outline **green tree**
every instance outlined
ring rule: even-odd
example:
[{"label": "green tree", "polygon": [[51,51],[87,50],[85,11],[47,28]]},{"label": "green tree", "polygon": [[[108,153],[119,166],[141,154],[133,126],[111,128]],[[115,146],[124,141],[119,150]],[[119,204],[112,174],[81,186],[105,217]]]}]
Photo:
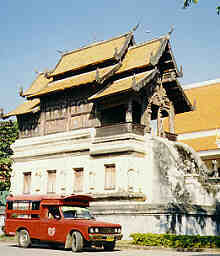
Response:
[{"label": "green tree", "polygon": [[[200,1],[198,0],[184,0],[183,7],[183,8],[187,8],[191,6],[193,3],[196,4]],[[216,9],[218,16],[220,13],[220,6],[217,6]]]},{"label": "green tree", "polygon": [[17,122],[13,121],[4,121],[0,122],[0,191],[7,190],[9,190],[10,186],[10,179],[12,168],[11,170],[12,161],[11,156],[13,152],[11,148],[11,144],[15,142],[15,141],[18,137],[18,131]]}]

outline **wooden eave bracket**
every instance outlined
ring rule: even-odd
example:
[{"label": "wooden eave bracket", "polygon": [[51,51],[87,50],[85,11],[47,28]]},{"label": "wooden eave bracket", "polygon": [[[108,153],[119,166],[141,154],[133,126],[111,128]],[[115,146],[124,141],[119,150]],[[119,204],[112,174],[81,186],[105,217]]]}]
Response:
[{"label": "wooden eave bracket", "polygon": [[156,67],[156,69],[139,81],[137,83],[135,76],[132,78],[132,89],[137,92],[141,90],[144,87],[152,80],[154,79],[156,75],[159,75],[159,71]]}]

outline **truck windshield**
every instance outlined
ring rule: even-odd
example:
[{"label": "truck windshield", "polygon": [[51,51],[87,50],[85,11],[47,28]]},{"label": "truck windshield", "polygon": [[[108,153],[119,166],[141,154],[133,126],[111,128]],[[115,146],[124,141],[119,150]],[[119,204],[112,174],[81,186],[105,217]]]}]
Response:
[{"label": "truck windshield", "polygon": [[67,219],[77,218],[84,219],[94,219],[94,218],[91,214],[87,208],[75,206],[74,207],[72,206],[61,206],[61,207],[63,214],[64,218]]}]

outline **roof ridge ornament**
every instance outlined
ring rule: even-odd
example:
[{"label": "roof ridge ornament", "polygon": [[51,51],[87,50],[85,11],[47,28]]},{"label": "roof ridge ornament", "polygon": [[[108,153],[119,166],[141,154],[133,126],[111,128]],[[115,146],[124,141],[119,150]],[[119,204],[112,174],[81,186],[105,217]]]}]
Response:
[{"label": "roof ridge ornament", "polygon": [[24,91],[23,86],[20,86],[19,89],[19,96],[24,97],[25,97],[23,93],[24,93]]},{"label": "roof ridge ornament", "polygon": [[140,22],[139,22],[131,29],[130,33],[132,33],[136,31],[140,25]]},{"label": "roof ridge ornament", "polygon": [[170,30],[167,34],[166,37],[167,41],[168,39],[169,41],[170,37],[174,30],[174,26],[172,24]]},{"label": "roof ridge ornament", "polygon": [[2,108],[0,108],[0,119],[3,119],[4,113],[4,109]]}]

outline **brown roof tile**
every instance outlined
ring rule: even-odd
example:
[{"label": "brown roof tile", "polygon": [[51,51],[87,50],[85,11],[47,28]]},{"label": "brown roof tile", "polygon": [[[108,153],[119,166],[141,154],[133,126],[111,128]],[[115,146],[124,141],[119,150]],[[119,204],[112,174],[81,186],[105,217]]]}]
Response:
[{"label": "brown roof tile", "polygon": [[[68,78],[54,82],[50,83],[47,87],[40,91],[32,95],[32,96],[37,97],[35,96],[40,96],[54,92],[59,91],[78,86],[85,84],[89,84],[90,83],[95,82],[96,76],[96,71],[93,71],[89,72],[78,75]],[[99,69],[99,73],[101,76],[107,73],[107,72],[113,68],[113,66],[112,66],[101,69]]]},{"label": "brown roof tile", "polygon": [[2,118],[7,118],[11,116],[15,116],[28,113],[32,112],[35,108],[39,106],[40,102],[40,100],[38,99],[32,99],[34,100],[29,100],[25,102],[20,105],[14,110],[3,116],[5,117]]},{"label": "brown roof tile", "polygon": [[46,87],[47,87],[48,83],[53,79],[50,79],[46,78],[46,77],[44,73],[40,73],[37,77],[33,82],[31,86],[23,93],[23,96],[27,96],[27,97],[32,95],[38,92]]},{"label": "brown roof tile", "polygon": [[137,45],[129,48],[127,53],[123,59],[121,68],[117,71],[117,73],[121,73],[135,68],[145,67],[151,64],[151,56],[155,56],[158,52],[160,49],[162,43],[161,38],[159,39],[153,40],[148,42]]},{"label": "brown roof tile", "polygon": [[[112,95],[118,93],[124,92],[132,89],[133,83],[133,76],[129,76],[131,77],[121,79],[114,82],[106,88],[105,89],[89,98],[89,100],[94,100],[103,97]],[[154,72],[154,70],[149,71],[145,72],[139,74],[135,76],[135,79],[137,83],[141,80],[148,76]]]},{"label": "brown roof tile", "polygon": [[84,67],[91,64],[97,64],[102,62],[106,60],[109,60],[114,58],[115,50],[116,47],[119,51],[123,46],[124,44],[128,34],[124,34],[124,35],[100,42],[81,48],[65,54],[63,55],[53,71],[50,74],[50,76],[53,76],[64,73],[64,72],[76,70]]}]

